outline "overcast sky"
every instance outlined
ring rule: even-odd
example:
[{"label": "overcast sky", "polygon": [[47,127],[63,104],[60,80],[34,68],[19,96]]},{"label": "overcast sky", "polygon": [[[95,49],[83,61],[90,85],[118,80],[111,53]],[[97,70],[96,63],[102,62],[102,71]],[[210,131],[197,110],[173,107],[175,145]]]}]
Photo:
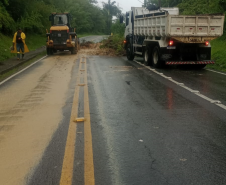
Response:
[{"label": "overcast sky", "polygon": [[[142,6],[142,2],[144,2],[144,0],[111,0],[111,2],[116,1],[116,5],[119,5],[120,8],[123,8],[121,9],[123,13],[127,12],[127,11],[131,10],[131,7],[140,7]],[[102,2],[106,2],[107,4],[108,0],[98,0],[100,6],[102,7]]]}]

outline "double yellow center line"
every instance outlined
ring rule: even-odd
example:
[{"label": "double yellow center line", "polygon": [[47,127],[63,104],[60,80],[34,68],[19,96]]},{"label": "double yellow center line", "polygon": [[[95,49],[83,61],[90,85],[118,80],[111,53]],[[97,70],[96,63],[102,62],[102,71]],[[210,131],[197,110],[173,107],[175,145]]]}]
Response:
[{"label": "double yellow center line", "polygon": [[[61,177],[60,181],[60,185],[72,185],[73,174],[74,162],[74,155],[76,139],[76,135],[77,125],[79,123],[74,123],[78,115],[79,94],[80,88],[84,88],[84,184],[87,185],[94,185],[95,183],[94,172],[93,155],[92,138],[90,118],[89,101],[88,91],[87,70],[87,63],[86,58],[81,58],[80,60],[79,67],[79,71],[76,83],[75,91],[74,95],[71,115],[66,145],[62,169]],[[80,85],[81,79],[84,78],[84,82],[83,86]],[[84,66],[84,69],[82,69],[82,66]]]}]

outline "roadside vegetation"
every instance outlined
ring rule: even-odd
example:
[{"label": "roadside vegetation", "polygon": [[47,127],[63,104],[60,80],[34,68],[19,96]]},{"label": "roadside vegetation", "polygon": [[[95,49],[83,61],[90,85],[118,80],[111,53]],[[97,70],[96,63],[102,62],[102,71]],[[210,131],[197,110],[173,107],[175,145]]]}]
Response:
[{"label": "roadside vegetation", "polygon": [[23,63],[17,67],[13,68],[13,69],[8,71],[8,72],[1,74],[0,75],[0,82],[11,76],[16,73],[28,66],[30,65],[42,57],[46,55],[46,52],[41,52],[43,53],[40,53],[35,57],[30,60]]},{"label": "roadside vegetation", "polygon": [[108,39],[104,40],[103,41],[100,47],[101,48],[109,48],[113,49],[114,53],[116,56],[125,55],[124,44],[123,45],[124,38],[124,34],[125,26],[124,24],[120,24],[119,20],[115,20],[117,21],[113,22],[111,27],[112,35]]},{"label": "roadside vegetation", "polygon": [[[0,62],[3,63],[3,61],[11,57],[15,56],[15,54],[13,54],[10,52],[10,48],[12,45],[12,39],[14,39],[10,37],[2,34],[0,32],[0,41],[1,39],[0,46]],[[45,45],[46,37],[44,35],[34,34],[28,34],[27,33],[26,38],[27,36],[26,43],[30,51],[32,51]]]},{"label": "roadside vegetation", "polygon": [[212,41],[211,40],[212,54],[212,60],[215,60],[215,64],[213,65],[207,65],[206,68],[212,69],[220,71],[222,71],[226,72],[226,48],[225,50],[226,46],[226,39],[225,35],[223,36]]}]

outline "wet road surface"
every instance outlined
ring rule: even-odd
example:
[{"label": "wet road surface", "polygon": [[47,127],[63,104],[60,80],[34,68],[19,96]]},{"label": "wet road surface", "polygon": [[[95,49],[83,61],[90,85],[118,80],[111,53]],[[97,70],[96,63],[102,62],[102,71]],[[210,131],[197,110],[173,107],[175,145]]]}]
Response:
[{"label": "wet road surface", "polygon": [[[222,75],[216,72],[211,71],[205,68],[201,70],[195,70],[190,67],[191,68],[182,68],[182,66],[166,66],[166,68],[162,69],[156,69],[156,71],[160,72],[166,75],[167,76],[171,77],[175,80],[181,83],[183,83],[190,88],[196,90],[200,91],[200,93],[210,98],[215,100],[219,100],[222,104],[226,105],[226,78],[226,73],[222,72],[221,71]],[[142,64],[143,60],[143,59],[139,57],[138,57],[134,60]]]},{"label": "wet road surface", "polygon": [[[59,184],[136,185],[182,185],[205,185],[226,185],[226,110],[177,85],[135,62],[129,62],[125,58],[97,56],[86,56],[81,52],[77,55],[71,55],[67,52],[58,53],[44,59],[22,73],[0,86],[0,184],[54,185]],[[198,70],[162,69],[161,72],[211,98],[224,102],[225,92],[223,85],[226,81],[226,76],[203,70]]]}]

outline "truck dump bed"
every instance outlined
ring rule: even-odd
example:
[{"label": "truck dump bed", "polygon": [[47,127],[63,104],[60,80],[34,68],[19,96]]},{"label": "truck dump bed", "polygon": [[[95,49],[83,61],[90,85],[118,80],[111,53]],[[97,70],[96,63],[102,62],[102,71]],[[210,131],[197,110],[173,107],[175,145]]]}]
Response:
[{"label": "truck dump bed", "polygon": [[223,34],[224,16],[223,14],[207,15],[174,15],[179,13],[175,7],[173,12],[171,7],[170,11],[163,11],[149,11],[142,8],[133,8],[135,13],[134,18],[134,35],[165,37],[163,36],[171,37],[184,42],[200,42],[204,41],[202,37],[208,37],[209,41],[213,39],[222,35]]}]

